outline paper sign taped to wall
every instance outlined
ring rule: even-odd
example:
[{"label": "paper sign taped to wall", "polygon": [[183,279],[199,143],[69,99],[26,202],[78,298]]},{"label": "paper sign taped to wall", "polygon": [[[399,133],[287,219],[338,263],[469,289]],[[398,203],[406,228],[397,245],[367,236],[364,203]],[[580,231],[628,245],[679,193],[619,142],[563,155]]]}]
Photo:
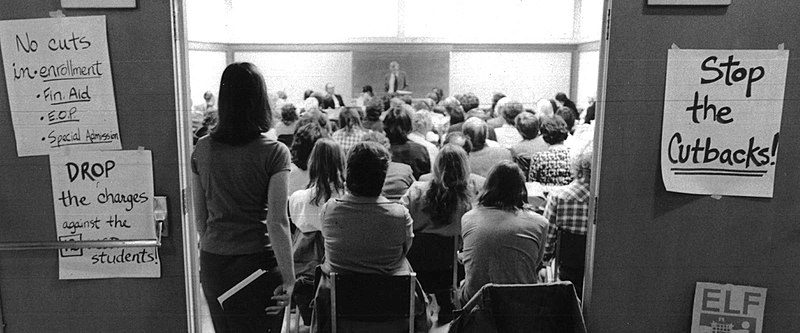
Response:
[{"label": "paper sign taped to wall", "polygon": [[121,150],[121,142],[117,119],[115,99],[108,49],[105,16],[82,17],[52,18],[0,21],[0,43],[18,156],[46,155],[69,147],[73,150]]},{"label": "paper sign taped to wall", "polygon": [[[129,151],[75,152],[51,155],[50,159],[56,229],[59,241],[113,240],[156,239],[153,211],[154,196],[152,160],[151,152],[144,150]],[[64,249],[59,252],[60,279],[81,279],[139,277],[160,277],[160,260],[156,248],[85,248],[81,249]]]},{"label": "paper sign taped to wall", "polygon": [[785,50],[695,50],[669,49],[668,54],[661,148],[661,170],[666,190],[674,192],[700,194],[763,197],[772,197],[779,146],[779,138],[789,51]]},{"label": "paper sign taped to wall", "polygon": [[718,332],[739,333],[761,333],[762,329],[767,289],[757,287],[710,283],[706,282],[697,282],[694,301],[691,333],[714,333]]}]

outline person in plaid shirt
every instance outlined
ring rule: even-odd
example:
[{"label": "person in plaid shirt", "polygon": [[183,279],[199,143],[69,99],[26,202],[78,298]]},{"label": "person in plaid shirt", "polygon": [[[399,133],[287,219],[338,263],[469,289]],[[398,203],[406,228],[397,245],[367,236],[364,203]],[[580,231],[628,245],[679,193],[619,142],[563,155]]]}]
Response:
[{"label": "person in plaid shirt", "polygon": [[367,132],[362,128],[360,115],[357,110],[350,108],[344,108],[339,114],[339,125],[341,128],[333,133],[332,137],[342,148],[345,154],[347,153],[352,146],[362,141],[363,137]]},{"label": "person in plaid shirt", "polygon": [[[591,174],[591,165],[592,155],[591,146],[587,145],[579,155],[572,161],[571,169],[574,180],[568,185],[556,188],[549,193],[543,215],[549,222],[550,226],[547,233],[547,239],[543,261],[546,262],[553,258],[559,229],[567,233],[575,235],[586,235],[588,226],[589,200],[589,185]],[[572,281],[578,293],[582,292],[583,268],[583,263],[571,263],[567,265],[562,264],[559,270],[559,279]]]}]

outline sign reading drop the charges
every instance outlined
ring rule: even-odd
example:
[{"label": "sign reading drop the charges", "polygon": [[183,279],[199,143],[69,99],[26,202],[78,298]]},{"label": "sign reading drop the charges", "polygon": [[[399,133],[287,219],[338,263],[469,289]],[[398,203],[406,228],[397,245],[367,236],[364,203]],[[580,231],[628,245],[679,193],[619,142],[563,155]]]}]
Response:
[{"label": "sign reading drop the charges", "polygon": [[767,289],[758,287],[702,282],[697,282],[694,299],[691,333],[714,333],[718,332],[741,333],[761,333],[762,329]]},{"label": "sign reading drop the charges", "polygon": [[[138,150],[134,151],[74,152],[55,154],[50,157],[56,228],[59,241],[112,240],[155,239],[156,235],[153,214],[154,201],[152,159],[150,151]],[[160,277],[160,262],[156,248],[85,248],[81,249],[66,249],[59,252],[60,279],[83,279],[129,277]]]},{"label": "sign reading drop the charges", "polygon": [[118,126],[106,31],[105,16],[34,19],[0,21],[0,43],[18,156],[44,155],[62,150],[69,146],[73,150],[108,150],[121,149],[121,140]]},{"label": "sign reading drop the charges", "polygon": [[685,193],[761,197],[772,197],[779,144],[779,135],[789,50],[690,50],[670,49],[668,55],[661,149],[661,170],[665,186],[668,191]]}]

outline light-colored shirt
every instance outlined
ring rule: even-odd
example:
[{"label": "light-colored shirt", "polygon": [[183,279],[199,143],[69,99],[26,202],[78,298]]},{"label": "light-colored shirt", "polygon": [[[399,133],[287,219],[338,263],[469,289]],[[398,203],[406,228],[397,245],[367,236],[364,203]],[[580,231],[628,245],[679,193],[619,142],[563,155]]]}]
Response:
[{"label": "light-colored shirt", "polygon": [[517,129],[513,126],[506,123],[501,126],[494,129],[497,141],[502,147],[506,148],[510,148],[514,145],[520,143],[523,139],[521,135]]},{"label": "light-colored shirt", "polygon": [[[321,206],[324,205],[325,201],[321,202],[319,206],[313,204],[312,200],[316,192],[315,187],[296,191],[289,197],[289,214],[293,223],[301,232],[306,233],[317,231],[321,231],[322,227],[320,218]],[[337,198],[341,195],[338,193],[333,193],[332,198]]]},{"label": "light-colored shirt", "polygon": [[508,211],[479,205],[464,215],[462,221],[463,251],[458,255],[465,267],[465,282],[459,293],[462,304],[466,303],[485,283],[513,284],[533,284],[538,282],[537,269],[542,260],[548,226],[547,220],[540,215],[528,210]]},{"label": "light-colored shirt", "polygon": [[291,163],[290,168],[289,182],[288,189],[288,193],[293,193],[298,190],[305,189],[308,184],[310,177],[308,170],[303,170],[298,167],[293,163]]},{"label": "light-colored shirt", "polygon": [[339,198],[329,200],[323,207],[321,214],[323,239],[326,257],[323,270],[336,273],[397,274],[406,273],[411,269],[405,257],[413,237],[413,222],[407,209],[399,203],[394,203],[383,197],[359,197],[348,193]]}]

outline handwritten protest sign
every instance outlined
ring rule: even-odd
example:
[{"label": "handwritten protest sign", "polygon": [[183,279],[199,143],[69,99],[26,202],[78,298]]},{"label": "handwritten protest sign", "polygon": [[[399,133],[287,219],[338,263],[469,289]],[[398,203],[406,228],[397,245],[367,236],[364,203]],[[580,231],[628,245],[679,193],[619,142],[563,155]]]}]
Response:
[{"label": "handwritten protest sign", "polygon": [[87,17],[56,18],[0,21],[0,50],[2,54],[18,156],[45,155],[71,145],[73,150],[106,150],[121,149],[121,141],[118,127],[112,77],[108,52],[105,16],[91,16]]},{"label": "handwritten protest sign", "polygon": [[703,282],[697,282],[696,287],[693,311],[691,333],[712,333],[719,332],[742,333],[761,333],[762,329],[767,289],[747,286],[727,285]]},{"label": "handwritten protest sign", "polygon": [[779,144],[779,137],[789,50],[688,50],[670,49],[668,55],[661,149],[661,172],[667,191],[697,194],[772,197]]},{"label": "handwritten protest sign", "polygon": [[[138,150],[134,151],[73,152],[51,155],[50,160],[57,235],[60,241],[156,239],[153,209],[154,201],[152,159],[150,151]],[[60,279],[82,279],[124,277],[160,277],[160,262],[156,248],[90,248],[86,249],[67,249],[60,252]]]}]

